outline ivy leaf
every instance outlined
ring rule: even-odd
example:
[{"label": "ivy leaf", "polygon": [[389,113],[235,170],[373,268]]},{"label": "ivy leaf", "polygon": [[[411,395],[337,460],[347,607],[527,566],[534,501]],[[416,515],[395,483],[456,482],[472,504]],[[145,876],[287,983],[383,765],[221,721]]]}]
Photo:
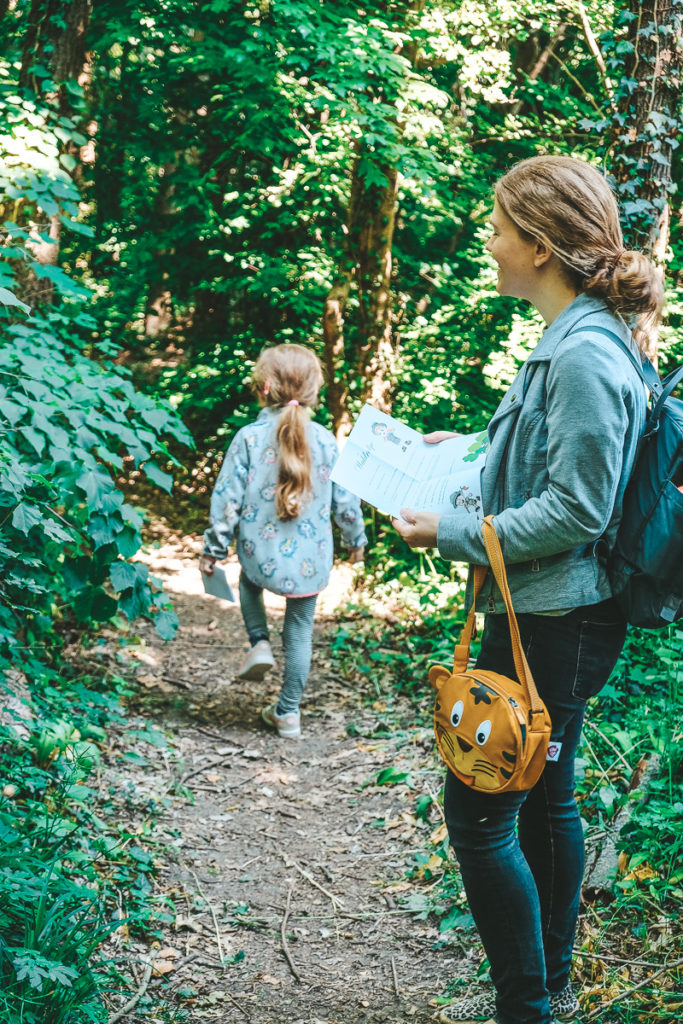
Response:
[{"label": "ivy leaf", "polygon": [[22,418],[26,411],[26,407],[7,399],[2,399],[0,402],[0,413],[5,417],[12,427]]},{"label": "ivy leaf", "polygon": [[135,566],[125,561],[120,560],[113,563],[110,568],[110,578],[115,591],[120,593],[135,585],[138,576]]},{"label": "ivy leaf", "polygon": [[42,455],[46,443],[44,435],[28,425],[27,427],[19,428],[28,441],[36,451],[38,455]]},{"label": "ivy leaf", "polygon": [[175,636],[179,625],[178,615],[169,607],[159,612],[153,619],[154,625],[157,632],[161,639],[168,641],[172,640]]},{"label": "ivy leaf", "polygon": [[51,539],[59,543],[65,543],[73,540],[74,536],[71,532],[67,531],[62,524],[51,518],[45,518],[43,525],[44,533]]},{"label": "ivy leaf", "polygon": [[33,527],[43,522],[44,517],[41,511],[35,506],[31,506],[21,502],[14,511],[12,518],[12,524],[14,528],[27,535]]},{"label": "ivy leaf", "polygon": [[112,490],[113,484],[111,478],[103,472],[96,469],[91,469],[84,472],[76,481],[76,486],[83,490],[86,496],[88,507],[90,511],[96,510],[102,507],[105,496]]},{"label": "ivy leaf", "polygon": [[88,533],[94,543],[95,549],[102,547],[114,541],[117,534],[123,527],[114,517],[101,514],[97,514],[93,516],[88,524]]},{"label": "ivy leaf", "polygon": [[149,480],[160,487],[168,493],[171,491],[173,482],[172,476],[164,472],[154,463],[146,463],[143,468],[146,475]]},{"label": "ivy leaf", "polygon": [[131,621],[141,615],[147,614],[151,598],[151,592],[146,582],[140,577],[133,587],[123,594],[119,601],[119,606],[121,609]]},{"label": "ivy leaf", "polygon": [[[85,300],[90,296],[90,292],[74,282],[60,267],[45,264],[43,265],[36,263],[32,267],[37,278],[42,279],[47,278],[52,282],[62,295],[69,296],[76,298]],[[54,211],[44,210],[49,215],[58,212],[58,208],[55,203]],[[41,200],[41,207],[45,208],[46,200]]]},{"label": "ivy leaf", "polygon": [[19,307],[27,313],[30,313],[31,308],[16,297],[13,292],[6,288],[0,286],[0,304],[7,306],[14,306]]},{"label": "ivy leaf", "polygon": [[89,574],[92,561],[89,556],[78,556],[80,557],[66,560],[64,566],[64,577],[67,587],[74,592],[80,592],[88,586]]},{"label": "ivy leaf", "polygon": [[137,553],[140,547],[140,535],[134,528],[128,525],[116,536],[116,547],[120,555],[124,558],[131,558]]}]

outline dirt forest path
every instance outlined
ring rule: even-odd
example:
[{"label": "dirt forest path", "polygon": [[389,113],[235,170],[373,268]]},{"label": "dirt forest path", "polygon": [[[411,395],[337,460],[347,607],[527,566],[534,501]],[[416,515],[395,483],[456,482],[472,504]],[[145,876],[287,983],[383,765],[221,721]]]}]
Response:
[{"label": "dirt forest path", "polygon": [[[433,1001],[452,979],[474,971],[481,959],[479,946],[432,948],[440,936],[434,920],[421,920],[407,910],[404,899],[415,887],[406,877],[417,853],[444,836],[440,820],[420,821],[413,815],[418,794],[439,791],[440,771],[430,754],[431,736],[427,727],[406,743],[406,732],[372,739],[377,714],[372,678],[351,687],[331,661],[332,612],[346,598],[352,571],[344,566],[336,570],[316,620],[313,667],[302,713],[303,740],[283,742],[260,722],[260,709],[277,696],[280,678],[277,669],[261,683],[234,681],[234,673],[246,649],[239,608],[202,594],[194,541],[166,538],[145,555],[154,574],[163,577],[180,619],[178,637],[164,645],[149,628],[142,631],[143,645],[135,651],[138,678],[145,692],[144,714],[169,736],[177,757],[159,754],[158,778],[133,763],[125,767],[126,784],[138,793],[131,806],[144,806],[145,798],[166,791],[166,806],[155,823],[156,834],[166,839],[158,859],[157,892],[175,903],[175,922],[151,951],[140,943],[139,952],[155,962],[146,997],[155,992],[186,1013],[177,1020],[277,1024],[386,1024],[435,1021],[439,1010]],[[416,786],[378,786],[376,774],[389,765],[412,771]],[[267,603],[276,658],[281,662],[280,630],[285,601],[271,596]],[[145,1021],[145,998],[122,1021]],[[227,573],[236,590],[238,565],[230,563]],[[111,785],[122,785],[112,767]]]}]

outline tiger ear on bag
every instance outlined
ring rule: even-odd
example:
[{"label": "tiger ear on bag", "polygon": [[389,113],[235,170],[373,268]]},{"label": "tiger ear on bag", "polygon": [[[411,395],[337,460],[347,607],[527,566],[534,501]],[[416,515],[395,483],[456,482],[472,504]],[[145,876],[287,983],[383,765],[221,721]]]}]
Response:
[{"label": "tiger ear on bag", "polygon": [[439,665],[434,665],[430,667],[428,675],[430,683],[437,692],[439,691],[446,681],[451,675],[451,671],[443,666]]},{"label": "tiger ear on bag", "polygon": [[482,525],[484,541],[491,567],[504,599],[508,615],[517,681],[481,668],[467,669],[469,648],[474,632],[476,599],[486,574],[484,567],[476,567],[474,601],[455,653],[453,671],[436,664],[429,669],[429,681],[436,691],[434,710],[434,727],[437,746],[447,766],[464,783],[477,791],[495,793],[507,790],[526,790],[535,784],[544,768],[551,731],[550,717],[538,694],[521,645],[518,626],[512,605],[501,550],[491,517],[486,517]]}]

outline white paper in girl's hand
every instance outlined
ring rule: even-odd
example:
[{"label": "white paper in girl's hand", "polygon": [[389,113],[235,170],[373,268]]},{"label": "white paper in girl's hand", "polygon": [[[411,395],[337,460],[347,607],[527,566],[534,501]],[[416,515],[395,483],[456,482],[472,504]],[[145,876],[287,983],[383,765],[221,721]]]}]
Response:
[{"label": "white paper in girl's hand", "polygon": [[206,593],[231,602],[235,601],[234,593],[228,581],[224,568],[215,564],[212,575],[202,573],[204,588]]},{"label": "white paper in girl's hand", "polygon": [[333,481],[382,511],[399,518],[401,508],[438,513],[481,514],[480,472],[484,464],[488,445],[486,432],[459,436],[434,444],[427,444],[420,433],[369,405],[365,404],[346,442],[331,475]]}]

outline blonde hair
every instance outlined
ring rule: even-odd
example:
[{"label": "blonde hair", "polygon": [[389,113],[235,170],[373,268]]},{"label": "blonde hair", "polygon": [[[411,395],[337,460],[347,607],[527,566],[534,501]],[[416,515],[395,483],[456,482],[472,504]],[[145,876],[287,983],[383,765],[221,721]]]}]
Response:
[{"label": "blonde hair", "polygon": [[495,184],[495,194],[500,206],[527,240],[541,240],[552,250],[567,277],[581,292],[605,299],[611,311],[626,318],[638,317],[633,335],[640,347],[645,348],[648,330],[658,322],[664,298],[662,277],[659,270],[645,254],[624,247],[616,198],[605,178],[596,168],[579,159],[562,156],[539,156],[520,161]]},{"label": "blonde hair", "polygon": [[278,481],[275,494],[275,506],[277,518],[286,521],[296,519],[312,496],[312,459],[307,433],[308,416],[307,409],[316,404],[323,377],[320,361],[311,350],[295,344],[281,344],[261,352],[253,370],[251,380],[252,386],[267,406],[282,407],[277,429],[276,438],[279,451]]}]

